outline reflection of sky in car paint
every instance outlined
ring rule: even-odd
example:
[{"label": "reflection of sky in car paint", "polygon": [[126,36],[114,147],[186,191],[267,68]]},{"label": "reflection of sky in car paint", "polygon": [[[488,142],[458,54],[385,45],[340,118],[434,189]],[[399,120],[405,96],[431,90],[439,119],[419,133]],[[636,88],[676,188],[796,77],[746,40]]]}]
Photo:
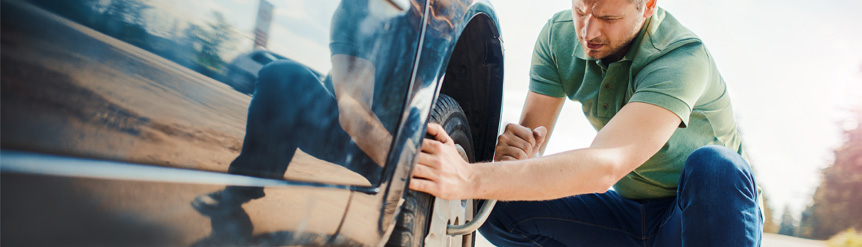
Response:
[{"label": "reflection of sky in car paint", "polygon": [[[320,72],[328,72],[331,66],[329,57],[330,53],[328,48],[331,17],[339,2],[335,0],[269,0],[274,7],[272,23],[270,29],[268,45],[269,50],[304,64]],[[189,1],[149,0],[151,6],[166,14],[149,14],[149,23],[163,27],[153,31],[161,35],[165,35],[172,30],[175,20],[180,27],[184,27],[190,23],[202,25],[211,20],[213,12],[220,12],[233,27],[238,39],[234,45],[236,49],[227,51],[223,54],[225,59],[229,61],[235,56],[251,50],[254,37],[253,33],[259,1],[255,0],[211,0]]]}]

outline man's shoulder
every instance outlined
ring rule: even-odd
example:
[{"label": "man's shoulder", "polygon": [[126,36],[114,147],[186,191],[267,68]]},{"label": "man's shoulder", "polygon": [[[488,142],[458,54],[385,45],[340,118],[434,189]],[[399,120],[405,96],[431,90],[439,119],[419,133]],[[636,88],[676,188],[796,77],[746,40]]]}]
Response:
[{"label": "man's shoulder", "polygon": [[650,42],[653,48],[659,51],[672,50],[680,46],[693,43],[702,44],[701,40],[691,31],[683,25],[672,15],[668,12],[660,8],[659,9],[649,24],[651,24],[647,32],[647,38]]},{"label": "man's shoulder", "polygon": [[543,34],[540,38],[545,40],[543,41],[553,45],[549,45],[557,52],[561,50],[571,50],[572,46],[577,44],[579,42],[572,42],[576,37],[571,10],[563,10],[554,14],[548,21],[544,29]]},{"label": "man's shoulder", "polygon": [[550,18],[550,22],[553,23],[558,23],[569,22],[569,23],[573,22],[573,20],[572,13],[570,9],[565,9],[567,10],[562,10],[557,12]]},{"label": "man's shoulder", "polygon": [[[685,53],[685,51],[695,51],[705,49],[701,40],[694,33],[684,26],[675,18],[669,13],[660,8],[651,18],[642,41],[639,47],[638,55],[633,64],[633,67],[639,68],[653,62],[657,59],[676,57]],[[697,52],[688,54],[694,56],[702,56],[701,52]],[[669,53],[675,54],[668,57]]]}]

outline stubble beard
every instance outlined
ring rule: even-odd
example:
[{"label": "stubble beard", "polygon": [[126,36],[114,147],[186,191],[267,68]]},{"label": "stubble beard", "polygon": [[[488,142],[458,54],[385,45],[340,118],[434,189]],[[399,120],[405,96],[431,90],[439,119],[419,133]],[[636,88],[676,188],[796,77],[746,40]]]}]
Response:
[{"label": "stubble beard", "polygon": [[[645,23],[643,19],[637,21],[641,24],[639,25],[635,25],[634,29],[628,34],[631,34],[622,41],[612,42],[607,42],[607,40],[598,40],[596,39],[590,40],[594,43],[599,43],[604,44],[610,50],[605,52],[591,55],[591,50],[587,47],[587,42],[583,41],[581,42],[581,46],[587,51],[586,55],[594,59],[599,60],[608,60],[608,62],[614,62],[620,60],[628,51],[633,41],[637,36]],[[579,36],[579,40],[583,40],[584,38]]]}]

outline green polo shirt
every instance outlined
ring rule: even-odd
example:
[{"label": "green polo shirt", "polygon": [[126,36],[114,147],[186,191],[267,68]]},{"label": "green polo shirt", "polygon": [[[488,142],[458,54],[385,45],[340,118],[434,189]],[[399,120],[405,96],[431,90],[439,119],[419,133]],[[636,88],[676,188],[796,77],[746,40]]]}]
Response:
[{"label": "green polo shirt", "polygon": [[712,58],[699,38],[681,24],[665,10],[658,8],[654,15],[647,20],[626,55],[618,61],[609,64],[587,57],[578,41],[570,9],[558,12],[545,25],[535,45],[530,74],[530,90],[540,94],[556,97],[567,97],[582,104],[584,114],[596,130],[602,129],[627,102],[642,102],[662,107],[676,114],[682,121],[680,126],[657,154],[615,184],[613,189],[624,197],[631,199],[648,199],[675,196],[681,172],[687,157],[697,148],[711,144],[724,146],[743,154],[741,140],[733,116],[730,99],[725,84]]}]

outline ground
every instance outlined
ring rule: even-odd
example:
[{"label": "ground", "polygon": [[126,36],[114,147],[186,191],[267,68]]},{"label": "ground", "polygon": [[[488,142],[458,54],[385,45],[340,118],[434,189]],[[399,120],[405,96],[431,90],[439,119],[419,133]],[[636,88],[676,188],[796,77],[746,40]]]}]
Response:
[{"label": "ground", "polygon": [[[811,240],[769,233],[765,233],[763,237],[762,247],[825,247],[826,245],[824,241]],[[494,246],[483,237],[479,236],[476,241],[476,247],[489,247]]]}]

